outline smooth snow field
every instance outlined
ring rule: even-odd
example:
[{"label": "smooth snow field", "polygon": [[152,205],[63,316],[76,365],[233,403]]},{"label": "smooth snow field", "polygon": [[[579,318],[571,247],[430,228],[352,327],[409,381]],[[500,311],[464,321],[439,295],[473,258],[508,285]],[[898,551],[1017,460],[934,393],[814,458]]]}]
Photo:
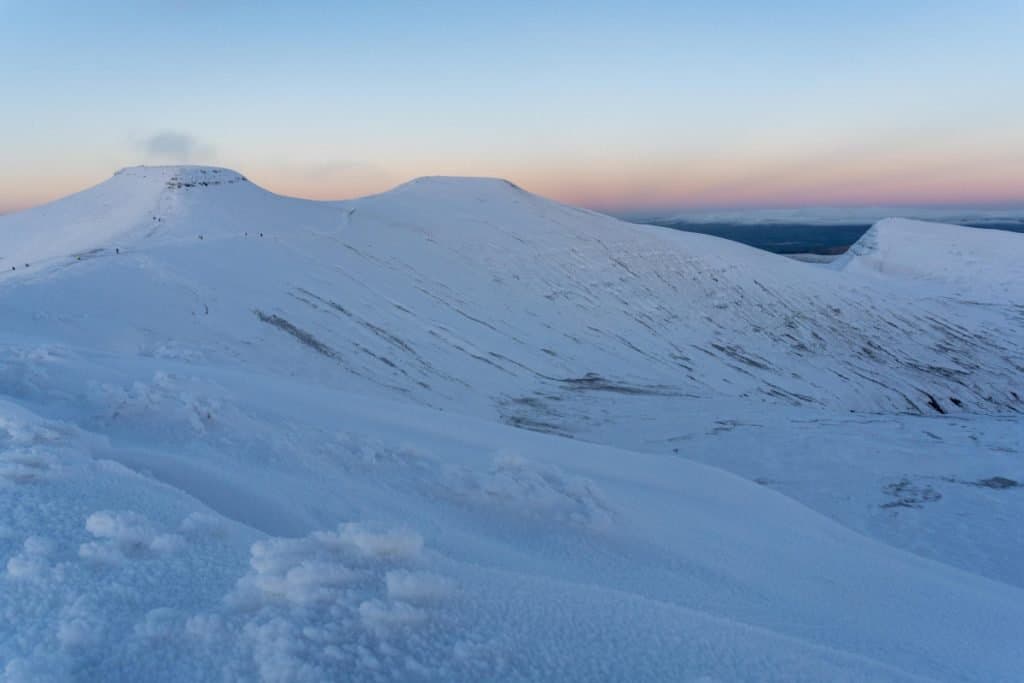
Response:
[{"label": "smooth snow field", "polygon": [[424,178],[358,201],[316,202],[271,195],[230,170],[204,167],[139,167],[50,205],[0,217],[0,681],[942,681],[1024,681],[1024,234],[885,219],[831,264],[806,263],[703,235],[632,224],[545,200],[498,179]]}]

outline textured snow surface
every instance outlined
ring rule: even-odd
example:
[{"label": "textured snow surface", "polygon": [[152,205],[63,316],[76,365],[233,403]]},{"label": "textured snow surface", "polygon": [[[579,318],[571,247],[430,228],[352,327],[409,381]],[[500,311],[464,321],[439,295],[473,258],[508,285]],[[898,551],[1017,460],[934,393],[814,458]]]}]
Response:
[{"label": "textured snow surface", "polygon": [[1018,681],[1024,666],[1024,469],[1021,236],[906,221],[881,222],[836,266],[800,263],[713,238],[633,225],[546,201],[498,179],[425,178],[356,202],[316,203],[274,196],[224,168],[129,168],[101,186],[0,223],[0,681],[324,681],[329,680]]},{"label": "textured snow surface", "polygon": [[980,297],[986,300],[1022,303],[1021,284],[1024,279],[1024,248],[1020,234],[989,229],[981,230],[976,234],[965,231],[962,227],[902,219],[887,219],[877,223],[846,253],[834,262],[834,267],[864,272],[873,272],[884,276],[921,281],[926,287],[938,283],[955,295]]}]

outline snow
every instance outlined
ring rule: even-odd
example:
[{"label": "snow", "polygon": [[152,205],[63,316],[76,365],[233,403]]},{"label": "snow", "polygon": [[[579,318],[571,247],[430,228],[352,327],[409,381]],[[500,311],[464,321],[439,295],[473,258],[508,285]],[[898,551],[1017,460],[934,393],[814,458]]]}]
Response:
[{"label": "snow", "polygon": [[900,221],[880,223],[835,266],[805,264],[710,237],[630,224],[545,200],[497,179],[426,178],[367,199],[329,204],[278,197],[221,168],[136,168],[54,205],[0,218],[0,256],[33,265],[0,273],[0,680],[305,680],[1014,681],[1024,666],[1023,434],[1020,235]]},{"label": "snow", "polygon": [[245,182],[244,178],[226,169],[190,167],[138,167],[123,169],[98,186],[32,210],[4,216],[3,252],[0,256],[0,267],[4,270],[28,269],[56,257],[75,254],[78,259],[95,255],[94,250],[114,239],[153,226],[146,220],[157,223],[157,213],[168,209],[171,198],[165,190],[175,184],[205,182]]},{"label": "snow", "polygon": [[132,511],[101,511],[91,514],[86,520],[84,528],[98,540],[80,545],[78,554],[83,560],[114,564],[119,563],[132,556],[138,556],[150,553],[172,553],[184,547],[184,538],[175,534],[156,534],[145,517]]},{"label": "snow", "polygon": [[984,229],[967,234],[962,227],[902,219],[887,219],[878,222],[846,253],[833,262],[833,267],[909,280],[918,280],[932,287],[937,280],[957,297],[980,297],[998,302],[1018,300],[1024,290],[1024,262],[1021,258],[1022,238],[1017,234],[998,230]]}]

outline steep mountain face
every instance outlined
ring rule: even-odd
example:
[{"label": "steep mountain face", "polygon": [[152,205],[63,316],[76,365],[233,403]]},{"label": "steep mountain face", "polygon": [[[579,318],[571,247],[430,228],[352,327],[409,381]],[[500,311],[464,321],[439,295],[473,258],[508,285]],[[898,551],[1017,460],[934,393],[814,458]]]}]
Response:
[{"label": "steep mountain face", "polygon": [[312,202],[273,195],[225,168],[128,168],[99,186],[39,209],[0,217],[0,668],[4,680],[872,680],[1014,680],[1024,664],[1024,548],[1020,414],[1024,371],[1024,279],[1016,277],[1023,236],[908,222],[881,222],[837,265],[804,264],[710,237],[633,224],[548,201],[498,179],[423,178],[377,196],[343,202]]}]

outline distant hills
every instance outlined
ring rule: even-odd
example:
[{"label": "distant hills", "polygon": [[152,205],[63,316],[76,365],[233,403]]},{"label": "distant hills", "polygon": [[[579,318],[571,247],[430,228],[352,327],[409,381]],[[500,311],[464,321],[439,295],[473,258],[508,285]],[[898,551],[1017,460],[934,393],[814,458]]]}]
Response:
[{"label": "distant hills", "polygon": [[855,207],[850,208],[813,207],[793,209],[694,211],[665,216],[634,216],[629,220],[721,237],[779,254],[839,254],[844,252],[876,222],[884,218],[897,217],[965,226],[1024,232],[1024,209],[1008,209],[990,210],[923,207]]}]

